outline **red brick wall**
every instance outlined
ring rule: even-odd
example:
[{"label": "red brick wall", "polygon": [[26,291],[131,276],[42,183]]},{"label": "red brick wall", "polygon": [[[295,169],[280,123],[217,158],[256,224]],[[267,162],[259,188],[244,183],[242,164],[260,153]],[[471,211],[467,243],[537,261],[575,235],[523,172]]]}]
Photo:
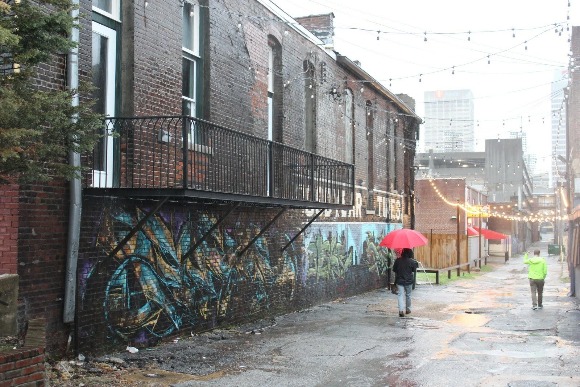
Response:
[{"label": "red brick wall", "polygon": [[[384,195],[387,189],[386,164],[393,161],[393,155],[387,154],[386,125],[399,110],[369,85],[362,86],[354,77],[314,44],[295,32],[285,33],[288,28],[254,0],[226,0],[212,3],[207,9],[209,17],[206,27],[209,34],[208,44],[204,53],[206,90],[203,100],[206,110],[204,118],[221,125],[265,138],[267,133],[267,72],[268,36],[274,36],[280,44],[282,52],[282,79],[286,84],[279,98],[285,116],[281,120],[284,144],[303,149],[305,141],[304,125],[305,81],[302,76],[303,62],[309,59],[316,67],[317,152],[326,157],[343,160],[345,155],[344,107],[329,94],[333,87],[352,89],[354,101],[354,129],[355,179],[363,208],[373,208],[377,205],[368,203],[368,153],[365,103],[371,100],[374,111],[373,136],[374,190]],[[62,319],[68,224],[68,183],[21,187],[19,194],[17,223],[11,222],[11,227],[18,227],[17,273],[20,277],[20,321],[41,317],[46,318],[47,354],[63,354],[71,327],[64,325]],[[134,85],[134,90],[121,90],[122,97],[131,101],[134,115],[171,115],[181,113],[181,9],[178,2],[162,0],[160,2],[136,3],[124,2],[124,6],[133,6],[134,33],[122,35],[133,42],[122,41],[123,48],[133,47],[134,67],[121,62],[122,85]],[[357,282],[347,280],[311,283],[305,294],[300,306],[375,286],[378,279],[366,276],[364,269],[357,268],[352,276]],[[96,201],[88,201],[83,211],[83,237],[85,259],[102,259],[103,250],[96,247],[105,242],[94,239],[99,233],[103,212]],[[59,89],[65,86],[65,60],[62,56],[41,68],[38,85],[46,89]],[[90,80],[91,60],[91,17],[81,18],[80,45],[80,80]],[[265,224],[273,218],[275,211],[247,211],[239,224],[232,224],[232,230],[245,230]],[[410,155],[404,163],[404,149],[397,145],[397,191],[406,190],[405,177],[412,161]],[[364,211],[340,212],[346,221],[386,221],[385,216],[369,215]],[[2,262],[9,261],[10,270],[14,270],[14,242],[8,242],[10,250],[2,250]],[[292,236],[307,217],[297,215],[296,220],[283,228]],[[102,303],[99,309],[84,309],[86,319],[102,315]],[[276,288],[274,298],[287,299],[288,287]],[[81,13],[91,15],[91,1],[81,0]],[[282,248],[281,236],[268,236],[269,245]],[[399,118],[395,135],[400,139],[404,134],[404,120]],[[83,275],[87,276],[87,267],[79,267],[80,292],[84,291]],[[214,214],[223,214],[223,208],[206,204],[204,209]],[[252,307],[253,298],[249,305],[239,304],[238,316],[247,315],[245,308]],[[251,294],[254,285],[244,284],[243,294]],[[140,203],[122,203],[119,208],[130,208]],[[132,27],[125,24],[131,19],[124,19],[123,32]],[[285,255],[275,255],[273,259],[282,260]],[[328,70],[323,78],[321,70],[324,66]],[[14,207],[9,201],[5,207]],[[272,267],[281,267],[278,261]]]},{"label": "red brick wall", "polygon": [[[456,206],[448,204],[437,194],[432,185],[430,180],[417,180],[415,183],[415,189],[416,197],[419,201],[416,205],[416,229],[423,233],[427,233],[431,232],[439,234],[455,234],[457,230],[457,225],[456,220],[451,218],[457,216],[457,210]],[[465,179],[436,179],[432,182],[437,188],[442,196],[452,203],[458,200],[463,205],[465,198]],[[460,219],[463,232],[465,232],[465,212],[460,209]]]},{"label": "red brick wall", "polygon": [[14,185],[2,186],[0,197],[0,274],[17,274],[18,240],[19,214],[18,186]]},{"label": "red brick wall", "polygon": [[[340,297],[345,297],[386,285],[387,268],[386,252],[376,246],[392,225],[378,222],[368,227],[357,224],[349,236],[360,242],[354,247],[359,253],[348,255],[352,245],[341,232],[335,232],[332,223],[323,225],[324,232],[314,233],[316,223],[282,253],[283,248],[309,218],[302,210],[290,210],[266,229],[280,209],[246,208],[237,210],[225,217],[228,207],[176,202],[164,205],[113,258],[108,256],[127,232],[154,206],[155,202],[89,197],[85,200],[79,263],[78,347],[83,354],[122,349],[128,344],[139,347],[145,347],[183,331],[196,332],[305,308]],[[204,240],[190,257],[184,256],[203,236]],[[249,244],[260,231],[265,231],[254,243]],[[211,232],[207,231],[219,220],[223,221]],[[234,254],[247,247],[247,251],[241,256]],[[310,242],[306,247],[306,234]]]},{"label": "red brick wall", "polygon": [[47,351],[57,354],[63,352],[68,333],[62,321],[66,253],[67,249],[68,217],[67,184],[54,182],[45,186],[22,186],[20,192],[20,218],[18,240],[19,254],[18,258],[19,292],[19,320],[21,324],[25,321],[43,317],[46,321],[46,336]]},{"label": "red brick wall", "polygon": [[43,348],[24,348],[2,352],[0,354],[0,387],[31,386],[35,386],[39,387],[45,385],[45,374],[44,376],[45,367],[44,363],[45,357]]}]

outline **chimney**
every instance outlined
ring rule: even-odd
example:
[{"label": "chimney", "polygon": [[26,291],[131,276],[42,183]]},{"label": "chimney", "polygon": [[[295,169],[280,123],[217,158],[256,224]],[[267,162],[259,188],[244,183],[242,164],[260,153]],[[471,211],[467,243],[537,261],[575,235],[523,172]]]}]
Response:
[{"label": "chimney", "polygon": [[334,48],[334,42],[333,38],[334,34],[334,27],[333,22],[334,16],[333,12],[328,14],[314,15],[296,18],[294,19],[310,32],[318,38],[323,42],[326,48]]}]

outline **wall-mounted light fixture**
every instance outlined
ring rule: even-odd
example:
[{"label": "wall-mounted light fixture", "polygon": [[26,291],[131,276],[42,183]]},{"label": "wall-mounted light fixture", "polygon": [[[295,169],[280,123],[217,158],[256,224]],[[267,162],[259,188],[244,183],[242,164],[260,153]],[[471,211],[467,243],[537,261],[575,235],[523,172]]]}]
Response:
[{"label": "wall-mounted light fixture", "polygon": [[329,94],[334,101],[340,102],[342,99],[342,94],[337,86],[332,86],[329,92]]}]

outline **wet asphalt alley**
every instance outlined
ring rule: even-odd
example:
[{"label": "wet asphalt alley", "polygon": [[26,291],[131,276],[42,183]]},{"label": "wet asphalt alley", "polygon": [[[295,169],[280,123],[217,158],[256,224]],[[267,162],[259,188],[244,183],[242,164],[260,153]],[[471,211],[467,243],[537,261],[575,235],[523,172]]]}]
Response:
[{"label": "wet asphalt alley", "polygon": [[492,257],[487,261],[494,269],[490,272],[481,273],[474,278],[457,280],[446,285],[418,284],[413,294],[413,313],[403,318],[398,317],[396,296],[384,289],[318,306],[303,311],[242,327],[216,331],[180,340],[134,354],[119,354],[123,359],[142,368],[133,375],[133,380],[148,381],[146,375],[155,375],[160,385],[188,386],[580,386],[580,311],[577,298],[568,297],[567,267],[557,256],[547,256],[547,244],[538,244],[547,260],[549,271],[544,292],[544,309],[532,310],[526,267],[521,256],[514,256],[505,264],[503,257]]}]

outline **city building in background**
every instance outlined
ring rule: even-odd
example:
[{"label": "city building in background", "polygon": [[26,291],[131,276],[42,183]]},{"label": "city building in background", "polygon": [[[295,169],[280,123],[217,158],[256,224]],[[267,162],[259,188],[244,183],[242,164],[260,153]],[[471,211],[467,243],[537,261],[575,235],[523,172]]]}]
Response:
[{"label": "city building in background", "polygon": [[475,147],[474,122],[474,112],[473,93],[469,90],[439,90],[437,91],[429,91],[424,93],[425,113],[423,129],[423,149],[427,152],[431,149],[435,152],[473,152]]},{"label": "city building in background", "polygon": [[565,93],[564,91],[568,84],[568,78],[567,69],[562,70],[556,70],[554,73],[554,81],[552,82],[551,99],[551,146],[552,154],[550,187],[555,187],[558,183],[562,181],[565,170],[565,163],[557,156],[566,157],[566,115]]}]

